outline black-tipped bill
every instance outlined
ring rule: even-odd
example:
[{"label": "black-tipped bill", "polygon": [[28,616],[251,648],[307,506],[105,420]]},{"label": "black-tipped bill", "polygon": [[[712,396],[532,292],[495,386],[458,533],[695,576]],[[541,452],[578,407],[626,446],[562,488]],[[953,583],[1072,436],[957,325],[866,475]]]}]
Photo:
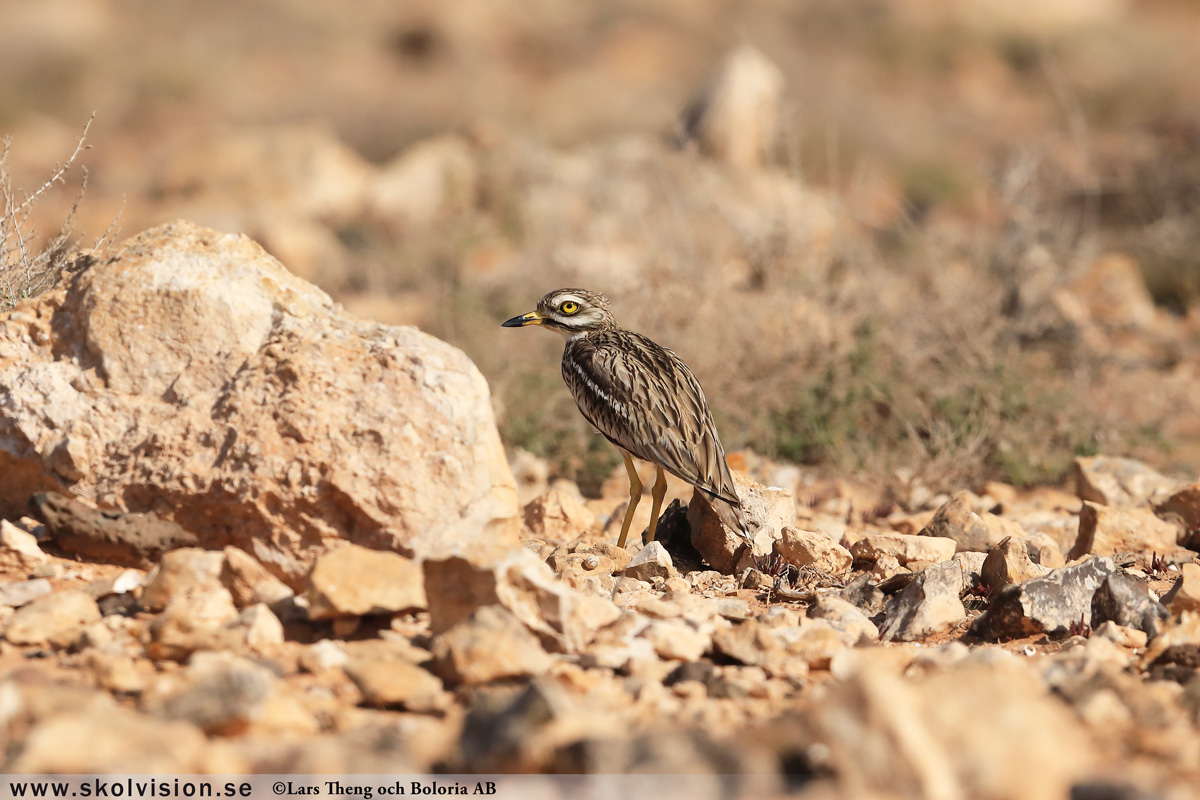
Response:
[{"label": "black-tipped bill", "polygon": [[511,318],[502,323],[502,327],[520,327],[528,325],[540,325],[543,321],[543,317],[536,311]]}]

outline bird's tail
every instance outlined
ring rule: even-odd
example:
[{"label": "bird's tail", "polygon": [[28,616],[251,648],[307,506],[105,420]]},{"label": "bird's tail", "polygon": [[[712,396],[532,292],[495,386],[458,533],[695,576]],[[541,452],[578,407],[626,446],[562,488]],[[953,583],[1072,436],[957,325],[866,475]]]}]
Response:
[{"label": "bird's tail", "polygon": [[718,517],[725,526],[742,537],[747,544],[753,544],[752,534],[740,503],[732,503],[722,498],[713,498],[711,504]]}]

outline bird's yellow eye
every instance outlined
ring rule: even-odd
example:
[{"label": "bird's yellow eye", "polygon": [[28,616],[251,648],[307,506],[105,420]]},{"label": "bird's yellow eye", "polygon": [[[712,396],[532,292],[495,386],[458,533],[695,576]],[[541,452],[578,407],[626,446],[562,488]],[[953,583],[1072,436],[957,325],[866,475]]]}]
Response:
[{"label": "bird's yellow eye", "polygon": [[569,315],[576,313],[579,309],[579,304],[572,301],[566,301],[560,305],[559,310],[563,313]]}]

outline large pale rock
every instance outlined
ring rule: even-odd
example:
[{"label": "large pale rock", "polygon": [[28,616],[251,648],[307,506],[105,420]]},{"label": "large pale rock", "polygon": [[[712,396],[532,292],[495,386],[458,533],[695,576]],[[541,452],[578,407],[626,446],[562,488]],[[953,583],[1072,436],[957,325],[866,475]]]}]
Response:
[{"label": "large pale rock", "polygon": [[1011,520],[986,512],[979,512],[973,509],[967,492],[960,492],[942,505],[922,531],[920,535],[950,538],[957,542],[957,549],[961,551],[988,552],[1005,538],[1023,539],[1025,535],[1023,528]]},{"label": "large pale rock", "polygon": [[422,568],[410,560],[395,553],[372,550],[354,545],[345,545],[318,557],[308,580],[308,611],[310,619],[329,619],[338,617],[388,613],[423,609],[427,606]]},{"label": "large pale rock", "polygon": [[824,533],[807,531],[788,526],[783,528],[781,537],[775,544],[775,551],[788,563],[798,567],[809,566],[833,575],[839,575],[850,569],[853,559],[851,552]]},{"label": "large pale rock", "polygon": [[296,278],[246,237],[222,234],[178,221],[137,236],[103,262],[84,262],[66,286],[27,302],[0,320],[0,512],[11,517],[39,490],[67,492],[115,509],[156,512],[181,524],[209,547],[239,546],[296,589],[316,556],[334,539],[414,555],[517,541],[516,489],[496,431],[486,382],[462,352],[412,328],[382,326],[350,318],[319,289]]},{"label": "large pale rock", "polygon": [[68,589],[36,599],[19,609],[9,622],[5,635],[8,640],[17,645],[50,643],[62,646],[69,644],[87,625],[100,619],[101,615],[95,601],[81,590]]},{"label": "large pale rock", "polygon": [[1077,494],[1083,500],[1102,505],[1113,506],[1141,505],[1152,500],[1165,498],[1178,482],[1160,474],[1140,462],[1130,459],[1101,456],[1075,458],[1074,473]]},{"label": "large pale rock", "polygon": [[956,552],[957,544],[953,539],[940,537],[891,533],[869,534],[851,545],[850,550],[854,558],[873,562],[888,556],[894,558],[902,565],[917,561],[937,563],[951,559]]},{"label": "large pale rock", "polygon": [[699,490],[695,491],[688,506],[687,516],[692,544],[710,566],[722,572],[732,572],[738,564],[739,557],[749,551],[755,556],[764,556],[769,554],[784,528],[795,525],[796,515],[794,501],[790,493],[780,488],[763,486],[742,473],[733,472],[734,484],[741,502],[741,510],[753,541],[752,548],[743,537],[732,529],[726,503],[719,500],[711,500]]},{"label": "large pale rock", "polygon": [[1088,554],[1105,555],[1128,552],[1165,553],[1176,550],[1179,530],[1176,526],[1143,509],[1118,509],[1085,501],[1079,515],[1079,532],[1075,543],[1068,554],[1069,559],[1074,560]]}]

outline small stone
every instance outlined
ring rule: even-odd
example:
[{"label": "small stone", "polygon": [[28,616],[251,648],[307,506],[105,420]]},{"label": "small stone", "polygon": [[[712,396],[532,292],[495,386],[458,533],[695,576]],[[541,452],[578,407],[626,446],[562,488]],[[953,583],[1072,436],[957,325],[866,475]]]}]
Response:
[{"label": "small stone", "polygon": [[1078,538],[1067,557],[1073,561],[1089,554],[1106,555],[1129,552],[1153,552],[1164,553],[1176,550],[1178,531],[1176,526],[1159,518],[1150,512],[1139,508],[1121,510],[1085,501],[1080,509]]},{"label": "small stone", "polygon": [[711,635],[705,633],[691,624],[682,620],[653,620],[640,635],[651,642],[656,653],[662,658],[671,660],[696,661],[708,650],[712,642]]},{"label": "small stone", "polygon": [[878,557],[873,565],[869,574],[879,582],[885,581],[897,575],[908,571],[906,568],[901,566],[899,560],[894,556],[885,554]]},{"label": "small stone", "polygon": [[1177,541],[1183,546],[1193,550],[1200,550],[1200,482],[1194,482],[1177,489],[1162,502],[1154,506],[1155,514],[1165,520],[1175,523],[1185,532]]},{"label": "small stone", "polygon": [[994,592],[1004,586],[1021,583],[1027,580],[1045,575],[1049,570],[1036,564],[1030,559],[1025,542],[1019,539],[1005,538],[989,552],[981,567],[980,576],[982,583]]},{"label": "small stone", "polygon": [[243,609],[236,620],[230,625],[240,632],[246,645],[253,650],[257,650],[284,643],[284,630],[281,622],[267,605],[260,603]]},{"label": "small stone", "polygon": [[875,561],[884,556],[890,556],[896,559],[901,566],[918,561],[937,563],[948,560],[954,556],[958,545],[953,539],[923,535],[910,535],[894,533],[873,533],[866,536],[851,545],[850,551],[856,560]]},{"label": "small stone", "polygon": [[1053,537],[1041,531],[1033,531],[1026,534],[1025,542],[1030,559],[1036,564],[1051,569],[1065,566],[1066,562],[1061,549]]},{"label": "small stone", "polygon": [[1180,565],[1180,574],[1171,588],[1162,598],[1162,602],[1172,614],[1177,615],[1185,611],[1200,611],[1200,562],[1193,561]]},{"label": "small stone", "polygon": [[1097,590],[1117,569],[1110,558],[1094,557],[1082,562],[1054,570],[1042,577],[1005,587],[991,596],[988,610],[975,621],[973,628],[982,635],[994,639],[1017,638],[1040,633],[1058,637],[1067,635],[1073,626],[1092,626],[1092,602]]},{"label": "small stone", "polygon": [[861,573],[840,591],[839,597],[863,611],[873,614],[882,610],[886,597],[878,587],[870,582],[871,574],[867,573]]},{"label": "small stone", "polygon": [[660,542],[654,541],[643,547],[637,554],[633,556],[625,570],[626,576],[639,580],[652,582],[656,579],[667,579],[678,574],[672,562],[671,556],[666,549]]},{"label": "small stone", "polygon": [[140,602],[143,608],[152,612],[162,612],[174,598],[193,593],[202,593],[222,588],[219,578],[224,556],[221,552],[189,547],[167,552],[146,577]]},{"label": "small stone", "polygon": [[842,636],[847,645],[853,646],[866,642],[879,641],[879,629],[856,607],[843,599],[832,596],[824,596],[808,609],[808,617],[823,620]]},{"label": "small stone", "polygon": [[89,582],[82,587],[83,591],[98,601],[103,598],[113,595],[118,595],[131,592],[141,586],[145,576],[136,569],[127,569],[117,574]]},{"label": "small stone", "polygon": [[446,706],[442,681],[426,670],[405,660],[354,660],[345,666],[346,672],[362,693],[364,704],[380,708],[400,708],[419,713],[437,710]]},{"label": "small stone", "polygon": [[315,674],[329,670],[344,667],[349,661],[349,657],[343,646],[338,642],[327,639],[322,639],[317,642],[305,648],[299,657],[299,666],[307,672]]},{"label": "small stone", "polygon": [[50,594],[52,590],[50,582],[42,578],[27,581],[9,582],[0,585],[0,606],[6,606],[15,608],[23,606],[40,597]]},{"label": "small stone", "polygon": [[18,645],[43,643],[56,641],[65,646],[89,624],[100,619],[101,615],[95,601],[82,591],[68,589],[36,599],[19,609],[9,622],[5,635],[8,641]]},{"label": "small stone", "polygon": [[396,553],[374,550],[347,543],[318,557],[308,578],[309,618],[315,620],[398,612],[426,608],[426,596],[422,571],[413,561]]},{"label": "small stone", "polygon": [[1125,574],[1109,575],[1094,595],[1092,603],[1092,626],[1110,620],[1118,625],[1142,630],[1151,639],[1158,633],[1164,620],[1171,615],[1166,607],[1151,595],[1148,586]]},{"label": "small stone", "polygon": [[142,637],[147,656],[155,660],[185,661],[192,653],[201,650],[222,649],[235,646],[241,641],[237,633],[228,625],[239,617],[228,590],[218,584],[176,596],[159,615],[150,622]]},{"label": "small stone", "polygon": [[966,619],[966,611],[960,598],[963,588],[963,575],[959,567],[951,562],[931,566],[922,570],[911,583],[891,599],[886,605],[884,622],[880,628],[880,640],[885,641],[919,641],[932,634],[947,630]]},{"label": "small stone", "polygon": [[791,526],[782,528],[782,537],[774,544],[775,552],[788,563],[798,567],[810,566],[831,575],[839,575],[850,569],[853,559],[851,552],[823,533],[805,531]]},{"label": "small stone", "polygon": [[88,652],[85,663],[96,685],[106,691],[120,693],[139,693],[143,691],[146,682],[132,658],[128,656],[93,649]]},{"label": "small stone", "polygon": [[921,535],[948,538],[955,541],[959,551],[988,552],[1004,538],[1024,539],[1024,530],[1015,522],[987,512],[978,512],[973,509],[968,492],[959,492],[939,508],[927,526],[921,531]]},{"label": "small stone", "polygon": [[237,547],[227,546],[223,552],[225,557],[219,576],[220,581],[230,592],[235,604],[239,608],[245,608],[258,604],[272,605],[292,597],[294,593],[291,588],[269,572],[253,557]]},{"label": "small stone", "polygon": [[543,675],[554,661],[543,649],[537,637],[527,629],[508,611],[498,606],[484,606],[467,618],[434,638],[433,647],[435,672],[450,684],[480,684],[499,679]]},{"label": "small stone", "polygon": [[0,520],[0,557],[12,557],[22,568],[29,569],[47,561],[48,557],[40,548],[35,536],[6,520]]},{"label": "small stone", "polygon": [[1077,495],[1083,500],[1105,506],[1138,506],[1155,499],[1163,499],[1178,483],[1158,473],[1140,462],[1131,459],[1097,456],[1088,458],[1082,457],[1076,458],[1074,468]]},{"label": "small stone", "polygon": [[204,653],[196,655],[188,665],[185,676],[186,684],[166,697],[150,702],[151,707],[158,715],[170,719],[186,720],[211,735],[233,736],[245,731],[260,714],[274,682],[272,675],[267,669],[243,658],[221,653]]},{"label": "small stone", "polygon": [[769,628],[756,620],[749,620],[731,627],[717,630],[713,635],[713,649],[743,664],[750,666],[772,666],[781,659],[784,653],[784,647]]},{"label": "small stone", "polygon": [[1145,647],[1148,641],[1147,633],[1139,629],[1123,626],[1111,621],[1105,621],[1097,626],[1093,632],[1093,637],[1105,638],[1117,644],[1127,648],[1138,649]]},{"label": "small stone", "polygon": [[554,487],[525,506],[523,512],[526,528],[534,538],[556,544],[573,541],[597,526],[597,518],[578,496],[561,488]]}]

